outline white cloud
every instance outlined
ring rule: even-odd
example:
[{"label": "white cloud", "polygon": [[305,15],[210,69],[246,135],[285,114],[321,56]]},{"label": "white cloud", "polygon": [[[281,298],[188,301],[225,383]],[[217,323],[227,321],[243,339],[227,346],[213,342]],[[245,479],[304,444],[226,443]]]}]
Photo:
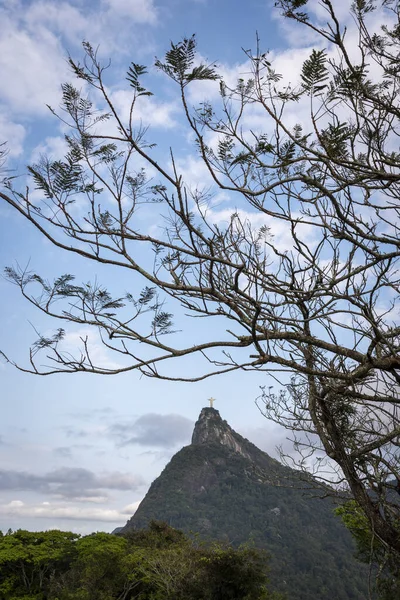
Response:
[{"label": "white cloud", "polygon": [[5,491],[19,490],[50,494],[54,497],[66,499],[67,498],[82,502],[103,502],[107,497],[103,490],[117,490],[130,491],[143,485],[144,481],[142,477],[119,472],[107,472],[97,475],[92,471],[79,467],[62,467],[40,475],[23,471],[9,470],[0,470],[0,490]]},{"label": "white cloud", "polygon": [[[12,114],[22,118],[49,114],[46,104],[57,107],[61,98],[60,89],[61,83],[71,78],[66,58],[71,45],[77,46],[85,38],[95,45],[101,43],[101,54],[112,52],[124,53],[124,45],[120,38],[132,34],[132,25],[155,25],[157,18],[157,10],[152,0],[104,0],[99,7],[81,6],[73,2],[51,2],[43,0],[24,3],[17,0],[0,6],[0,79],[3,83],[0,87],[0,99]],[[143,40],[138,51],[149,50],[149,40]],[[165,114],[160,116],[160,120],[166,118]],[[135,38],[141,38],[142,31]]]},{"label": "white cloud", "polygon": [[[303,62],[308,59],[314,46],[307,46],[300,48],[290,48],[282,52],[271,52],[269,58],[275,71],[282,76],[282,81],[285,85],[290,83],[293,85],[297,85],[300,81],[300,75]],[[309,104],[309,100],[307,100],[307,104]],[[293,105],[297,107],[297,103]]]},{"label": "white cloud", "polygon": [[188,155],[184,158],[178,158],[175,160],[178,172],[183,178],[183,180],[190,189],[198,188],[202,189],[212,187],[213,181],[206,165],[202,159],[193,155]]},{"label": "white cloud", "polygon": [[128,17],[134,22],[144,24],[144,23],[151,24],[155,24],[157,20],[157,14],[158,12],[154,4],[153,0],[104,0],[102,4],[107,7],[110,12],[122,17]]},{"label": "white cloud", "polygon": [[25,127],[23,125],[16,123],[5,113],[0,112],[0,144],[5,141],[7,142],[8,155],[10,158],[20,156],[23,152],[23,143],[25,139],[26,133]]},{"label": "white cloud", "polygon": [[[167,129],[177,126],[174,115],[179,109],[179,105],[175,102],[161,102],[146,96],[138,98],[135,105],[133,113],[133,122],[137,124],[141,123],[145,126],[150,125],[151,128],[157,127]],[[111,100],[122,120],[127,124],[133,96],[132,90],[127,90],[119,90],[111,92]]]},{"label": "white cloud", "polygon": [[[207,220],[212,223],[221,227],[227,226],[231,221],[233,215],[237,215],[241,223],[250,225],[251,229],[256,231],[265,226],[269,227],[272,238],[271,242],[279,252],[290,251],[293,247],[293,240],[290,227],[287,222],[273,217],[262,212],[252,212],[241,209],[235,209],[231,207],[220,210],[211,209],[207,211]],[[300,239],[307,240],[307,244],[310,248],[316,243],[316,232],[314,226],[300,223],[296,226],[296,231]],[[293,220],[299,216],[293,213]]]},{"label": "white cloud", "polygon": [[51,137],[46,137],[44,141],[34,148],[31,155],[30,162],[32,163],[36,163],[40,160],[41,156],[45,156],[52,160],[58,160],[64,157],[67,151],[68,151],[68,147],[64,137],[60,136],[53,136]]},{"label": "white cloud", "polygon": [[[287,44],[291,47],[299,47],[310,44],[317,45],[321,45],[321,38],[314,30],[296,22],[294,20],[282,17],[282,11],[275,10],[270,13],[271,18],[276,24],[280,32],[284,37]],[[329,20],[329,16],[327,10],[319,0],[308,0],[305,12],[309,13],[314,21],[321,26],[325,26]],[[341,23],[347,26],[352,26],[353,20],[350,11],[352,0],[341,0],[333,3],[335,13]]]},{"label": "white cloud", "polygon": [[31,33],[22,27],[16,18],[12,18],[0,9],[0,20],[2,20],[2,26],[0,30],[0,79],[3,83],[0,88],[0,98],[9,108],[13,113],[25,117],[35,115],[43,115],[49,113],[45,103],[58,105],[60,97],[60,83],[67,78],[68,70],[67,65],[64,57],[65,53],[58,38],[51,32],[42,28],[39,32]]},{"label": "white cloud", "polygon": [[[354,0],[341,0],[334,3],[334,8],[335,14],[337,18],[340,23],[350,23],[352,19],[350,10]],[[329,19],[330,21],[330,16],[327,10],[319,0],[309,0],[306,9],[312,14],[319,20],[321,24],[325,24]]]},{"label": "white cloud", "polygon": [[[231,65],[220,63],[217,64],[216,71],[226,85],[230,88],[236,87],[239,78],[245,80],[252,77],[250,61],[246,59],[242,62]],[[219,97],[220,85],[220,80],[207,80],[203,81],[196,81],[190,84],[188,88],[188,99],[190,103],[197,104],[206,100],[211,101]],[[209,60],[198,53],[196,57],[196,64],[209,64]]]},{"label": "white cloud", "polygon": [[68,43],[80,44],[83,39],[88,39],[98,32],[100,25],[100,18],[94,18],[90,10],[85,10],[85,13],[81,12],[77,7],[67,2],[61,2],[35,1],[30,4],[25,13],[23,18],[28,29],[32,32],[51,30],[62,34]]},{"label": "white cloud", "polygon": [[86,2],[75,0],[68,2],[32,1],[23,15],[23,20],[29,30],[33,32],[39,30],[48,29],[62,36],[68,45],[79,45],[85,39],[96,45],[101,43],[101,53],[112,51],[124,52],[119,43],[122,35],[126,35],[129,29],[132,34],[132,27],[136,25],[155,25],[157,21],[157,10],[152,0],[105,0],[95,3],[91,6]]},{"label": "white cloud", "polygon": [[154,447],[169,448],[185,443],[189,443],[193,427],[193,422],[189,419],[178,414],[164,414],[146,413],[133,422],[114,423],[109,429],[109,434],[118,440],[118,444],[122,446],[133,445],[138,445]]},{"label": "white cloud", "polygon": [[120,523],[125,521],[127,513],[132,516],[131,507],[133,511],[136,503],[126,507],[121,510],[92,507],[91,508],[56,503],[44,502],[37,504],[27,504],[20,500],[14,500],[6,504],[0,505],[0,515],[8,517],[54,519],[79,520],[106,522],[115,522]]},{"label": "white cloud", "polygon": [[139,501],[132,503],[122,508],[120,512],[125,515],[129,515],[132,516],[136,511],[141,502],[142,501]]},{"label": "white cloud", "polygon": [[293,442],[289,440],[287,431],[282,427],[266,420],[266,427],[249,427],[242,430],[238,429],[242,435],[247,438],[259,448],[274,458],[279,458],[279,453],[278,448],[283,447],[285,453],[290,454],[293,450]]},{"label": "white cloud", "polygon": [[92,363],[98,368],[111,369],[118,369],[124,366],[111,358],[111,353],[102,343],[99,335],[95,328],[82,328],[76,331],[67,332],[62,343],[62,351],[75,356],[79,356],[79,348],[82,348],[83,341],[87,338],[89,341],[88,346]]}]

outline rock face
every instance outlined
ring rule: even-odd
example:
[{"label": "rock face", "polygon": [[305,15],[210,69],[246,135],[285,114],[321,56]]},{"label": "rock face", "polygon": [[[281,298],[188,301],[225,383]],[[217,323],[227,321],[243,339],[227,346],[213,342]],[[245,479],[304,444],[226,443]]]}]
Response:
[{"label": "rock face", "polygon": [[322,500],[314,490],[311,496],[312,478],[304,485],[296,471],[282,465],[233,430],[214,408],[204,408],[195,426],[191,444],[178,452],[154,482],[136,512],[121,531],[144,528],[153,519],[166,521],[172,526],[192,534],[196,533],[206,540],[225,540],[236,545],[249,541],[271,553],[271,578],[273,586],[287,593],[288,599],[305,600],[363,600],[367,598],[367,574],[364,568],[353,559],[354,548],[351,536],[333,513],[334,503],[329,498]]},{"label": "rock face", "polygon": [[245,450],[243,442],[246,441],[240,435],[233,431],[226,421],[222,420],[218,410],[206,407],[202,409],[200,416],[195,426],[192,437],[192,445],[203,445],[218,444],[224,446],[230,450],[250,459],[249,453]]}]

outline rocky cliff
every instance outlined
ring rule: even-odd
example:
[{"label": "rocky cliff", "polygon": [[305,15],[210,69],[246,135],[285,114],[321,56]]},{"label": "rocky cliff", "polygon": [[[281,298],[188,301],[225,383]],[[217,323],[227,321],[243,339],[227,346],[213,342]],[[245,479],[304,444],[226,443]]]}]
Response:
[{"label": "rocky cliff", "polygon": [[[151,519],[162,520],[188,533],[196,533],[206,540],[226,540],[236,545],[249,541],[271,552],[271,576],[273,585],[287,593],[288,599],[305,600],[362,600],[367,597],[365,570],[353,558],[353,543],[350,535],[333,512],[334,504],[329,498],[322,500],[316,493],[305,490],[297,472],[282,465],[233,430],[226,421],[222,420],[218,411],[212,408],[204,408],[195,426],[191,444],[177,453],[152,485],[137,511],[124,527],[122,532],[145,527]],[[312,485],[311,477],[306,488]]]},{"label": "rocky cliff", "polygon": [[247,458],[251,458],[245,447],[245,440],[230,427],[227,422],[221,419],[219,412],[215,408],[202,408],[200,416],[195,426],[192,437],[192,445],[203,445],[216,444],[221,445],[234,452],[238,453]]}]

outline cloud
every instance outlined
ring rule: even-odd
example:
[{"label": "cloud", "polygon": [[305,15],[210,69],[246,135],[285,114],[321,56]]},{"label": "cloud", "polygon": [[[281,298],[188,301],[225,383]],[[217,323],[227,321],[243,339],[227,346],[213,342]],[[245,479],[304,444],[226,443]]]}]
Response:
[{"label": "cloud", "polygon": [[111,358],[111,352],[106,348],[102,342],[98,331],[94,328],[87,327],[83,327],[75,331],[70,331],[66,333],[60,347],[63,352],[72,356],[80,356],[80,349],[83,345],[83,340],[88,340],[88,348],[92,364],[98,368],[113,370],[120,369],[123,365],[117,362]]},{"label": "cloud", "polygon": [[[144,126],[150,125],[153,128],[170,129],[178,126],[173,115],[181,110],[178,102],[160,102],[155,99],[145,96],[137,98],[132,116],[133,123],[139,124],[143,123]],[[114,106],[121,118],[126,124],[129,120],[132,100],[133,98],[132,90],[126,89],[119,89],[110,93],[111,100]],[[114,127],[116,126],[114,122],[110,121],[103,124],[101,132],[112,132]]]},{"label": "cloud", "polygon": [[13,121],[8,114],[4,112],[0,112],[0,144],[6,141],[7,145],[8,156],[11,158],[21,155],[23,151],[23,143],[25,139],[26,131],[24,126]]},{"label": "cloud", "polygon": [[[340,0],[340,2],[336,2],[334,6],[335,15],[340,23],[351,23],[352,21],[351,8],[353,4],[352,0]],[[328,10],[317,0],[310,0],[307,6],[307,8],[310,13],[315,15],[322,25],[325,25],[329,18],[330,18]]]},{"label": "cloud", "polygon": [[213,185],[213,180],[207,167],[203,160],[199,157],[190,154],[185,157],[179,158],[175,160],[179,174],[183,176],[182,177],[186,185],[193,189],[199,188],[201,190],[211,189]]},{"label": "cloud", "polygon": [[288,432],[281,426],[272,423],[267,425],[266,427],[249,427],[242,430],[239,428],[241,434],[248,439],[259,448],[274,458],[280,458],[278,447],[282,447],[283,452],[289,455],[293,453],[293,443],[289,438]]},{"label": "cloud", "polygon": [[64,430],[66,436],[70,438],[79,438],[77,439],[90,436],[90,432],[86,430],[82,429],[77,429],[70,427],[65,427],[61,428]]},{"label": "cloud", "polygon": [[0,505],[0,514],[9,517],[14,517],[75,520],[110,522],[124,522],[126,519],[126,515],[132,515],[138,506],[139,502],[127,506],[120,510],[103,508],[68,506],[56,503],[45,502],[38,504],[29,505],[19,500],[14,500],[6,504]]},{"label": "cloud", "polygon": [[105,420],[109,422],[110,419],[117,411],[113,408],[109,406],[95,408],[88,410],[81,410],[74,412],[68,414],[68,416],[74,419],[90,421],[91,423],[95,419]]},{"label": "cloud", "polygon": [[72,455],[71,448],[67,447],[63,446],[65,447],[58,447],[53,450],[53,453],[57,456],[61,457],[62,458],[66,458],[71,459],[72,457]]},{"label": "cloud", "polygon": [[[143,25],[154,26],[157,21],[157,9],[152,0],[104,0],[100,3],[82,3],[75,0],[57,2],[44,0],[32,1],[13,0],[0,6],[0,80],[4,83],[0,87],[0,98],[12,116],[12,120],[19,119],[24,120],[39,116],[51,116],[46,105],[58,107],[61,96],[61,83],[71,79],[69,66],[67,61],[68,49],[79,46],[83,39],[91,41],[95,47],[101,42],[100,56],[108,57],[111,52],[117,56],[132,51],[132,38],[136,40],[137,53],[149,52],[151,44],[147,30],[143,32]],[[20,151],[19,146],[23,130],[18,128],[16,123],[13,130],[18,139],[12,151],[17,155]],[[168,116],[165,112],[158,110],[161,119]],[[0,116],[0,131],[4,131]],[[129,45],[123,42],[129,38]],[[7,131],[10,141],[12,136]]]},{"label": "cloud", "polygon": [[177,414],[172,414],[164,415],[152,413],[148,413],[140,417],[132,423],[118,423],[111,426],[109,431],[112,436],[118,440],[118,444],[122,446],[131,445],[151,446],[165,448],[171,448],[179,444],[184,444],[189,442],[194,423],[189,419]]},{"label": "cloud", "polygon": [[[218,74],[229,88],[235,88],[239,79],[247,79],[251,77],[251,67],[250,62],[243,54],[244,60],[231,65],[227,64],[218,63],[216,70]],[[204,81],[196,81],[190,84],[187,89],[188,99],[190,103],[197,104],[206,100],[210,101],[215,100],[220,97],[220,80],[206,80]],[[196,56],[196,64],[208,64],[211,62],[199,53]]]},{"label": "cloud", "polygon": [[141,502],[142,501],[138,501],[124,507],[120,512],[125,515],[129,515],[132,516],[136,511]]},{"label": "cloud", "polygon": [[134,22],[144,24],[144,23],[151,24],[155,24],[157,20],[157,14],[158,12],[154,4],[153,0],[104,0],[103,3],[108,9],[111,12],[115,15],[126,18],[127,17]]},{"label": "cloud", "polygon": [[30,32],[24,27],[15,14],[0,9],[0,18],[2,25],[0,32],[0,79],[8,84],[0,86],[0,97],[13,112],[25,116],[50,114],[45,103],[57,105],[60,97],[60,84],[67,76],[68,70],[63,51],[58,37],[48,30],[41,28],[40,31]]},{"label": "cloud", "polygon": [[48,137],[33,149],[30,160],[31,163],[38,163],[42,156],[46,156],[51,160],[59,160],[64,157],[68,150],[68,146],[65,137],[59,136],[51,136],[53,137]]},{"label": "cloud", "polygon": [[31,32],[44,30],[46,28],[63,35],[68,43],[79,43],[93,34],[98,28],[100,23],[100,19],[93,19],[91,11],[86,8],[85,12],[81,12],[79,8],[67,2],[51,2],[37,0],[31,3],[23,16],[24,21],[27,27]]},{"label": "cloud", "polygon": [[[212,208],[207,211],[207,221],[222,228],[226,227],[231,221],[234,214],[242,225],[246,225],[250,227],[252,231],[256,231],[263,227],[268,227],[271,236],[271,242],[278,251],[284,252],[292,249],[294,245],[292,232],[286,221],[278,219],[260,211],[250,211],[228,207],[220,210],[216,210]],[[293,220],[299,219],[296,229],[296,233],[299,238],[307,241],[308,247],[313,247],[316,243],[319,232],[312,225],[301,222],[302,218],[300,214],[293,212],[292,214]],[[272,251],[271,253],[271,261],[274,257]]]},{"label": "cloud", "polygon": [[118,472],[111,472],[98,475],[85,468],[75,468],[63,467],[41,475],[21,471],[5,470],[0,470],[0,491],[30,491],[48,494],[56,497],[72,499],[83,501],[97,501],[104,498],[104,490],[134,491],[145,483],[142,477]]}]

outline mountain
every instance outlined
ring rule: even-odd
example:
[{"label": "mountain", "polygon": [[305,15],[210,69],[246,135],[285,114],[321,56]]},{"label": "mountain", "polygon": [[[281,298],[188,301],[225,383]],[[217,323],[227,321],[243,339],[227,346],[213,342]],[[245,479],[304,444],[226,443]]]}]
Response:
[{"label": "mountain", "polygon": [[355,548],[351,536],[333,512],[335,505],[331,498],[321,498],[310,475],[308,483],[300,480],[299,472],[284,466],[233,430],[215,408],[203,408],[194,429],[192,443],[175,454],[160,476],[155,480],[133,516],[122,529],[122,533],[134,529],[145,528],[152,519],[165,521],[172,526],[207,540],[226,540],[235,545],[248,541],[266,549],[271,553],[271,582],[276,589],[286,592],[289,600],[363,600],[367,598],[367,569],[353,558]]}]

